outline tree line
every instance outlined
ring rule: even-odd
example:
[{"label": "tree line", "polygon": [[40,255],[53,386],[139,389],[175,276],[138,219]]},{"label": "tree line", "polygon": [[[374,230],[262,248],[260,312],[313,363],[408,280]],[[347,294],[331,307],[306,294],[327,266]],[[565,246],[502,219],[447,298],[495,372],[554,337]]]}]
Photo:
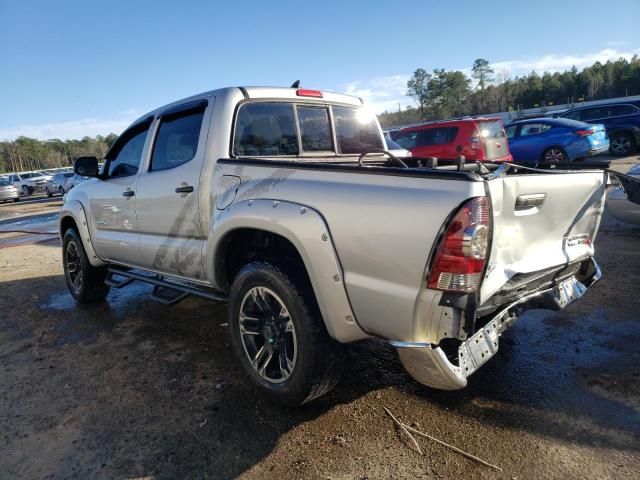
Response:
[{"label": "tree line", "polygon": [[[386,111],[378,116],[382,126],[387,127],[466,115],[475,115],[557,105],[632,95],[640,95],[640,58],[635,54],[631,60],[621,58],[615,61],[597,62],[579,71],[575,66],[564,72],[545,72],[541,75],[534,71],[527,75],[510,78],[506,72],[495,72],[489,61],[481,58],[475,61],[471,70],[471,79],[461,71],[447,71],[443,69],[434,69],[431,73],[419,67],[407,82],[407,94],[416,100],[417,108],[410,107],[396,112]],[[500,76],[500,81],[496,81],[496,76]]]},{"label": "tree line", "polygon": [[114,132],[106,136],[99,135],[93,138],[86,136],[79,140],[63,140],[57,139],[39,140],[22,136],[12,141],[6,141],[0,142],[0,172],[13,172],[37,170],[67,166],[71,166],[77,157],[86,155],[93,156],[103,159],[108,149],[118,136]]}]

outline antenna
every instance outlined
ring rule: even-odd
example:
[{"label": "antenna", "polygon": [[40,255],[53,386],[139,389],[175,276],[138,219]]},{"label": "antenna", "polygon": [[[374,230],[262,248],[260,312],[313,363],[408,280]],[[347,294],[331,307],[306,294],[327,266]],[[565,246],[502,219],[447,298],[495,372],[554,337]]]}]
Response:
[{"label": "antenna", "polygon": [[295,83],[294,81],[290,88],[297,88],[295,89],[299,88],[301,83],[300,80],[296,80]]}]

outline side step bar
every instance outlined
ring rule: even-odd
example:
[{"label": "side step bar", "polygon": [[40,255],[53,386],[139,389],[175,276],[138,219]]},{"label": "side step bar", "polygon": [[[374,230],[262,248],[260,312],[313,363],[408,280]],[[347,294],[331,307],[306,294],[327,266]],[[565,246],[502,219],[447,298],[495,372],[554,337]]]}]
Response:
[{"label": "side step bar", "polygon": [[155,286],[150,297],[153,299],[167,305],[174,305],[191,295],[198,296],[216,302],[223,303],[227,303],[228,299],[223,293],[197,286],[167,280],[161,275],[139,273],[125,268],[110,266],[105,281],[106,284],[114,288],[122,288],[134,281],[139,281]]}]

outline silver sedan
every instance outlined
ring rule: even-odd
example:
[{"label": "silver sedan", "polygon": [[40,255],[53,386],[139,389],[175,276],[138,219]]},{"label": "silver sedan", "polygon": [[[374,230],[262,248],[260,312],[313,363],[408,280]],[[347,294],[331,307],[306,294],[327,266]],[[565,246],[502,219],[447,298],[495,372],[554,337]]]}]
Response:
[{"label": "silver sedan", "polygon": [[19,192],[14,185],[7,180],[0,180],[0,203],[8,200],[19,201],[20,197]]},{"label": "silver sedan", "polygon": [[[607,209],[611,215],[620,221],[637,225],[640,225],[640,205],[639,205],[628,200],[625,193],[621,187],[614,188],[607,195],[606,205]],[[640,179],[640,163],[631,168],[626,174],[639,179]]]}]

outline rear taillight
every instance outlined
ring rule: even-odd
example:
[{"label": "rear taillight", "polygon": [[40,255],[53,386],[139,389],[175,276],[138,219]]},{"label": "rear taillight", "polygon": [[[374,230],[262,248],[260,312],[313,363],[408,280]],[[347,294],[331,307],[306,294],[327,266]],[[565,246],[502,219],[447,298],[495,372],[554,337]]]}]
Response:
[{"label": "rear taillight", "polygon": [[482,150],[482,146],[481,139],[480,137],[476,135],[477,136],[472,136],[470,139],[470,145],[472,149],[477,150]]},{"label": "rear taillight", "polygon": [[574,133],[580,136],[587,136],[591,135],[595,133],[595,130],[593,129],[579,129],[574,132]]},{"label": "rear taillight", "polygon": [[488,242],[491,225],[488,201],[487,197],[476,197],[465,203],[459,210],[449,224],[446,233],[439,246],[428,280],[428,287],[433,289],[457,292],[472,292],[478,289],[485,266],[488,249]]}]

